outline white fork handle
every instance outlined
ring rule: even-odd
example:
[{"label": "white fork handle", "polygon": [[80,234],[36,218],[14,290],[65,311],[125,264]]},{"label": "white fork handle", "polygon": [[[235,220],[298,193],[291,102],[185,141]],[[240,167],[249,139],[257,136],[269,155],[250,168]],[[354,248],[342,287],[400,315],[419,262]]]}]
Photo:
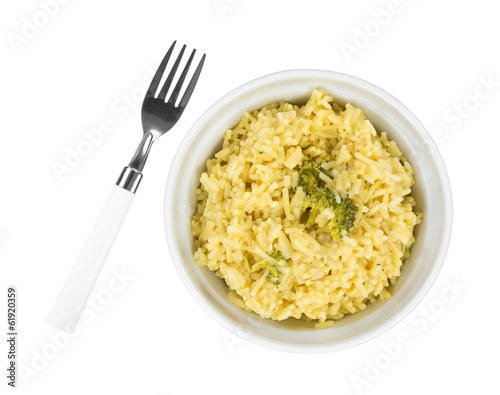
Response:
[{"label": "white fork handle", "polygon": [[135,194],[115,185],[93,229],[67,279],[48,317],[48,322],[57,328],[67,332],[73,332],[77,324],[106,259],[131,205]]}]

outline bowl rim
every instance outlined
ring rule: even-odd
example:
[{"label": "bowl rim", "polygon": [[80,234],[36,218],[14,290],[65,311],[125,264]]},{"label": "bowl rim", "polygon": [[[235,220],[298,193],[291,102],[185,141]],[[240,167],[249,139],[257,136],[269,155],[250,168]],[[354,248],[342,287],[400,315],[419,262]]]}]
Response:
[{"label": "bowl rim", "polygon": [[444,224],[442,231],[443,241],[427,279],[420,289],[405,306],[384,322],[365,332],[351,339],[340,342],[334,342],[326,344],[293,344],[270,339],[248,330],[244,339],[256,344],[276,350],[300,353],[313,353],[339,351],[368,341],[382,334],[395,326],[411,313],[422,300],[435,282],[444,264],[451,238],[453,223],[453,205],[450,181],[445,165],[437,146],[424,126],[412,112],[399,100],[383,89],[363,79],[344,73],[321,69],[289,69],[268,74],[251,80],[228,92],[207,108],[191,127],[183,139],[173,159],[166,183],[164,198],[164,224],[169,252],[175,267],[184,284],[199,304],[211,317],[237,337],[242,338],[239,332],[240,324],[237,324],[223,314],[201,295],[191,280],[186,270],[172,233],[170,220],[174,209],[171,191],[175,190],[174,186],[177,181],[180,168],[180,157],[184,155],[194,139],[199,128],[203,124],[224,105],[236,97],[257,86],[295,78],[314,77],[335,77],[344,81],[369,90],[390,103],[399,112],[404,114],[426,139],[428,144],[433,150],[432,156],[439,171],[439,177],[443,193],[443,199],[447,203],[443,212]]}]

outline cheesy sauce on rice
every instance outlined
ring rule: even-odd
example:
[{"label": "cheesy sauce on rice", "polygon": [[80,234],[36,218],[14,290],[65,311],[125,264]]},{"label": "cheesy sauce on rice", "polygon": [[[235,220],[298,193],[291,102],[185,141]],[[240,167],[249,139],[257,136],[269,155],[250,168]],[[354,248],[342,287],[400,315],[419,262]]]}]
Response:
[{"label": "cheesy sauce on rice", "polygon": [[[305,105],[299,106],[283,102],[267,105],[260,110],[245,113],[238,126],[225,132],[222,149],[207,161],[207,168],[200,178],[200,187],[196,190],[197,208],[192,220],[192,233],[195,238],[195,263],[206,267],[225,280],[229,290],[228,297],[238,307],[257,313],[262,317],[280,321],[292,317],[309,321],[316,320],[315,328],[327,328],[343,316],[366,308],[367,302],[390,298],[387,286],[396,282],[414,239],[413,229],[421,220],[422,214],[414,212],[415,200],[409,195],[414,181],[412,167],[395,142],[389,140],[386,133],[378,134],[361,109],[348,104],[343,108],[333,102],[332,97],[322,89],[315,89]],[[337,239],[320,227],[336,216],[326,209],[313,218],[314,226],[304,219],[304,207],[308,197],[299,183],[299,169],[307,161],[324,166],[321,170],[321,181],[340,199],[349,199],[356,207],[355,219],[352,227]]]}]

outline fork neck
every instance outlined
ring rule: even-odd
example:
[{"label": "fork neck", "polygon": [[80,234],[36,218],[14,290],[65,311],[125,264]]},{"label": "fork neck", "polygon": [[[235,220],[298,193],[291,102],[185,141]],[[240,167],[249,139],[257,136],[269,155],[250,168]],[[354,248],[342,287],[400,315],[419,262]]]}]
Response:
[{"label": "fork neck", "polygon": [[142,171],[144,167],[154,139],[154,135],[150,132],[145,132],[128,166],[124,168],[117,181],[116,185],[130,192],[135,193],[142,179]]},{"label": "fork neck", "polygon": [[129,167],[142,173],[144,167],[152,145],[154,138],[153,134],[149,131],[144,133],[140,143],[139,144],[134,155],[131,160],[128,166]]}]

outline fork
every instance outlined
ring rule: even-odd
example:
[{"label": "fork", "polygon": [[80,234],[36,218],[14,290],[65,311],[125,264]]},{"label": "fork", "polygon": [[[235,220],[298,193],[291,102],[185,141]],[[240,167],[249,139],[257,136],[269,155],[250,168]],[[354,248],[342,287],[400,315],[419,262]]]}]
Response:
[{"label": "fork", "polygon": [[183,46],[161,89],[160,83],[176,43],[174,41],[159,66],[148,89],[143,102],[141,114],[144,133],[140,143],[128,166],[124,168],[112,190],[93,229],[58,296],[48,317],[48,322],[57,328],[67,332],[74,331],[111,248],[131,205],[142,178],[142,172],[152,145],[155,140],[169,131],[177,122],[181,116],[195,88],[205,60],[204,53],[180,101],[176,104],[181,90],[194,57],[196,50],[193,50],[175,86],[167,100],[167,95],[186,48],[186,44]]}]

